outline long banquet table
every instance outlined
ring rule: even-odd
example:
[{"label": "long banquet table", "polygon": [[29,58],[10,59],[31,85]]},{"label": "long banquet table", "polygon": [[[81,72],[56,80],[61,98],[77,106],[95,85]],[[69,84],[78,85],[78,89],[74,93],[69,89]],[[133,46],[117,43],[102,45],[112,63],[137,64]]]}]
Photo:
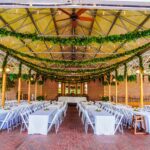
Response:
[{"label": "long banquet table", "polygon": [[28,134],[40,134],[47,135],[48,131],[48,125],[49,119],[57,110],[57,108],[51,108],[48,110],[43,109],[36,112],[30,115],[29,116],[29,123]]},{"label": "long banquet table", "polygon": [[95,129],[94,134],[99,135],[114,135],[115,127],[115,116],[114,116],[111,114],[102,109],[99,108],[95,105],[91,103],[82,103],[83,106],[89,113],[90,114],[93,116],[95,121],[94,120],[95,124]]},{"label": "long banquet table", "polygon": [[60,96],[59,98],[58,96],[58,101],[70,103],[76,103],[80,102],[87,101],[87,98],[85,97],[76,97],[64,96]]}]

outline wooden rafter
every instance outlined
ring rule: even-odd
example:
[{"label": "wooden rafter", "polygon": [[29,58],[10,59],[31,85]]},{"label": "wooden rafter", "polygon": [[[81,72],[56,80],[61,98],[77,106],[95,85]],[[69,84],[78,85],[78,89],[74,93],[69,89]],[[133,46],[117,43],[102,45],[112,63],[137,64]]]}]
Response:
[{"label": "wooden rafter", "polygon": [[[54,25],[55,29],[57,35],[59,35],[58,29],[55,17],[54,10],[50,8],[50,12],[51,12]],[[60,43],[61,53],[62,51],[63,53],[63,48],[61,44]],[[62,58],[64,59],[64,55],[62,52]]]}]

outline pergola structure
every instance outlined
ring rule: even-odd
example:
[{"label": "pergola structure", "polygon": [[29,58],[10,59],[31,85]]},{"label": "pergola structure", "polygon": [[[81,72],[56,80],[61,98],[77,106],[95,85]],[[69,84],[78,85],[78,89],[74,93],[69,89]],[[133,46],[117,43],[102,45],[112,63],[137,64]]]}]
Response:
[{"label": "pergola structure", "polygon": [[[141,87],[141,92],[140,103],[143,108],[143,75],[149,75],[150,73],[149,63],[150,59],[150,33],[149,29],[150,23],[150,12],[146,9],[149,9],[146,2],[141,6],[141,10],[119,10],[117,6],[115,10],[97,9],[100,7],[97,3],[93,4],[96,7],[93,9],[87,8],[65,8],[52,6],[54,8],[34,8],[34,1],[28,6],[22,6],[22,8],[18,8],[18,2],[14,7],[16,8],[5,8],[5,3],[4,8],[0,8],[0,55],[0,59],[3,70],[2,102],[2,106],[4,107],[5,95],[6,73],[8,67],[13,74],[18,74],[19,70],[19,66],[21,66],[22,73],[37,74],[46,76],[57,81],[70,82],[81,82],[88,81],[104,76],[109,72],[112,76],[116,76],[114,70],[118,70],[119,74],[124,74],[124,66],[126,65],[127,70],[125,78],[126,83],[125,100],[126,104],[128,104],[128,95],[127,76],[130,74],[135,74],[139,68]],[[123,35],[134,34],[142,35],[146,31],[146,35],[135,38],[135,35],[129,40],[130,36],[125,36],[124,40],[113,40],[114,36]],[[104,37],[105,39],[103,43],[99,40],[92,42],[86,41],[87,38]],[[19,75],[18,82],[18,103],[20,100],[21,78]],[[30,103],[30,78],[29,80],[28,102]],[[116,104],[117,102],[117,79],[116,82]],[[106,37],[112,37],[111,40],[106,40]],[[109,99],[111,95],[111,90],[109,93]],[[35,89],[37,89],[37,84],[35,84]],[[65,40],[73,42],[64,42]]]}]

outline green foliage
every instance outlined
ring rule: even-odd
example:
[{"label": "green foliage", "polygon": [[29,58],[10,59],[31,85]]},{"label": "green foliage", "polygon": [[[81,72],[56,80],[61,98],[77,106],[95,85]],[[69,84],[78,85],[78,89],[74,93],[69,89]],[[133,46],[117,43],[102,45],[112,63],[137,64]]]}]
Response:
[{"label": "green foliage", "polygon": [[102,96],[101,99],[101,101],[105,101],[105,102],[109,101],[109,97],[107,96]]},{"label": "green foliage", "polygon": [[36,80],[30,80],[30,81],[32,85],[35,84]]},{"label": "green foliage", "polygon": [[27,74],[23,74],[22,73],[21,78],[26,81],[27,80],[29,79],[29,75]]},{"label": "green foliage", "polygon": [[15,81],[18,77],[18,75],[16,74],[11,74],[13,73],[9,74],[9,78],[11,81]]},{"label": "green foliage", "polygon": [[116,80],[120,82],[124,81],[124,75],[118,75],[116,78]]},{"label": "green foliage", "polygon": [[[139,52],[140,52],[146,48],[150,47],[150,42],[148,43],[143,45],[137,48],[131,50],[125,51],[125,52],[112,55],[104,57],[97,58],[86,60],[80,61],[76,60],[70,61],[72,60],[57,60],[49,59],[45,58],[37,57],[24,53],[20,52],[21,51],[17,51],[13,49],[12,49],[0,44],[0,49],[5,52],[9,52],[9,56],[10,55],[14,57],[18,58],[17,56],[19,55],[24,58],[28,58],[39,61],[46,62],[50,64],[56,64],[62,66],[62,65],[67,66],[83,66],[95,64],[102,62],[104,62],[108,61],[122,57],[128,56],[131,55],[135,55]],[[48,68],[51,72],[56,70],[57,71],[61,69],[58,69],[54,69]],[[63,69],[60,70],[64,71],[63,70]]]},{"label": "green foliage", "polygon": [[36,100],[37,99],[38,101],[42,101],[46,98],[43,96],[37,96]]},{"label": "green foliage", "polygon": [[44,81],[43,80],[39,80],[38,83],[39,85],[43,85],[44,83]]},{"label": "green foliage", "polygon": [[105,36],[106,37],[99,36],[79,37],[64,38],[56,37],[56,36],[54,37],[40,36],[34,33],[35,34],[30,34],[18,33],[14,31],[9,31],[3,28],[1,28],[0,31],[0,35],[1,37],[12,36],[17,38],[18,39],[29,39],[33,41],[46,41],[54,44],[69,45],[74,45],[87,46],[89,44],[94,43],[103,44],[101,43],[111,42],[115,43],[116,42],[121,42],[125,41],[127,42],[131,41],[144,37],[149,37],[150,35],[150,29],[142,31],[138,31],[130,32],[126,34],[115,35]]},{"label": "green foliage", "polygon": [[137,76],[135,75],[129,75],[127,78],[128,81],[131,82],[137,81]]},{"label": "green foliage", "polygon": [[[7,76],[6,81],[6,89],[8,92],[11,88],[15,87],[15,82],[10,80],[9,76]],[[0,79],[0,89],[2,89],[2,76]]]}]

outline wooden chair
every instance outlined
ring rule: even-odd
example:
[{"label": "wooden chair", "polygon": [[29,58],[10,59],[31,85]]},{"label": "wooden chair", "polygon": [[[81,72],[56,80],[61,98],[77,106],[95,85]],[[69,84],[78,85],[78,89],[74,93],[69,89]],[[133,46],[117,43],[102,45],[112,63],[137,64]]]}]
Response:
[{"label": "wooden chair", "polygon": [[[133,115],[132,124],[132,125],[134,128],[134,134],[146,134],[146,126],[144,116],[140,115]],[[140,130],[136,130],[139,128],[140,128]],[[138,126],[139,125],[141,126]]]}]

